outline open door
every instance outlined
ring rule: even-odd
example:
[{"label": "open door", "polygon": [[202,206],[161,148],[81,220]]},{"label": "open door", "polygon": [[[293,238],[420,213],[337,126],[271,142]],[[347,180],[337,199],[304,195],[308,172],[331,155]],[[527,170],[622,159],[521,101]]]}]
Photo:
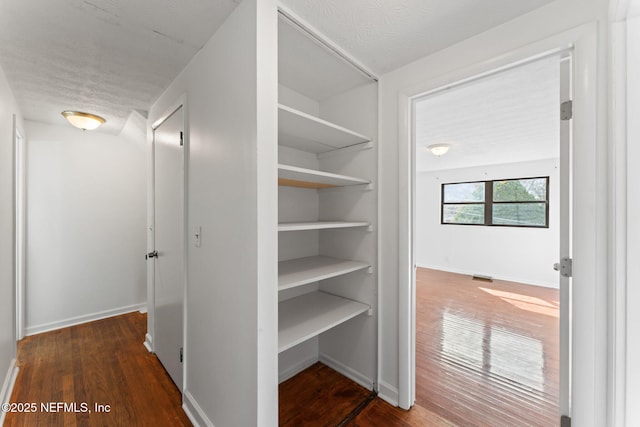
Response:
[{"label": "open door", "polygon": [[183,390],[183,333],[184,279],[184,156],[183,133],[184,129],[183,108],[180,107],[154,129],[154,234],[155,250],[147,255],[153,259],[154,270],[155,308],[154,345],[155,353],[179,389]]},{"label": "open door", "polygon": [[560,68],[560,103],[561,107],[560,136],[560,232],[559,247],[560,260],[554,267],[559,273],[560,319],[560,347],[559,408],[563,427],[570,420],[571,414],[571,351],[572,345],[571,328],[572,308],[571,273],[572,252],[571,247],[572,235],[571,237],[572,200],[571,133],[572,105],[571,96],[571,57],[569,51],[561,57]]}]

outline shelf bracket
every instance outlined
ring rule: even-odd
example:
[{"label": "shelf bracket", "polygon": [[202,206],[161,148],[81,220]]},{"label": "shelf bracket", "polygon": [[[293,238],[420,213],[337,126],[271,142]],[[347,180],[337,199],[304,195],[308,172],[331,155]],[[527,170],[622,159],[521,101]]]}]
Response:
[{"label": "shelf bracket", "polygon": [[368,232],[372,232],[374,231],[373,227],[374,226],[370,224],[370,225],[367,226],[367,230]]},{"label": "shelf bracket", "polygon": [[367,274],[373,274],[373,268],[374,267],[371,266],[367,267]]},{"label": "shelf bracket", "polygon": [[368,317],[369,316],[373,316],[373,308],[370,306],[367,312]]}]

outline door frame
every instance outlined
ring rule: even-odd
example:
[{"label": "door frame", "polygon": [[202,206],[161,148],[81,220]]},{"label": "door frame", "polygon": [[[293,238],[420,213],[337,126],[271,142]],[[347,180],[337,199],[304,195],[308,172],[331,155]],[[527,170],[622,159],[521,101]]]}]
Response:
[{"label": "door frame", "polygon": [[413,161],[410,113],[412,98],[530,60],[573,47],[572,80],[573,84],[574,116],[572,127],[573,141],[579,141],[572,153],[574,191],[572,201],[575,211],[583,215],[573,215],[572,246],[574,250],[573,284],[577,284],[572,295],[573,321],[572,365],[574,374],[571,381],[572,416],[579,425],[599,424],[606,414],[607,337],[606,274],[607,270],[605,199],[606,179],[606,164],[598,161],[598,156],[606,157],[603,133],[598,123],[598,89],[597,42],[598,28],[595,22],[580,26],[560,34],[424,83],[401,92],[399,96],[399,196],[398,200],[399,320],[399,367],[398,398],[399,406],[409,409],[415,400],[415,290],[412,284],[414,262],[413,245]]},{"label": "door frame", "polygon": [[25,335],[25,305],[26,277],[26,165],[26,142],[24,137],[17,125],[17,118],[15,114],[13,115],[14,165],[14,183],[13,187],[14,195],[13,199],[14,221],[14,270],[15,292],[15,335],[16,341],[22,340]]},{"label": "door frame", "polygon": [[[147,189],[148,193],[147,202],[148,221],[147,238],[147,252],[155,251],[155,130],[159,127],[178,110],[182,107],[183,121],[183,278],[182,282],[183,292],[183,384],[179,387],[182,394],[187,386],[187,354],[188,350],[187,343],[187,279],[188,241],[188,171],[190,146],[188,125],[189,121],[187,99],[187,95],[183,94],[162,114],[154,120],[149,117],[148,139],[149,145]],[[154,352],[155,324],[155,258],[152,258],[153,262],[147,262],[147,308],[148,312],[147,329],[144,345],[150,352]]]}]

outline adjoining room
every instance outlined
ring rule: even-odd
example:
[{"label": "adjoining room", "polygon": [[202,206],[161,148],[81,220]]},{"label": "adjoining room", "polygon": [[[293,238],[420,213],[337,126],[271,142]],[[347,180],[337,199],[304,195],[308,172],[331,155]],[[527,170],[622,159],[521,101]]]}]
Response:
[{"label": "adjoining room", "polygon": [[415,160],[416,360],[416,403],[455,423],[491,425],[501,422],[552,425],[559,418],[559,308],[558,274],[552,267],[559,257],[560,129],[558,110],[560,95],[560,57],[553,56],[427,95],[414,101]]}]

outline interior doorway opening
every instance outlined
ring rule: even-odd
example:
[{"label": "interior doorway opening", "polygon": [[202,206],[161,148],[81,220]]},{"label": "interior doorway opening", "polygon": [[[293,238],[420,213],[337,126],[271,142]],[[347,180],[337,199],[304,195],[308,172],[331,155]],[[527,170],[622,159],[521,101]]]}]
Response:
[{"label": "interior doorway opening", "polygon": [[[558,114],[560,104],[569,94],[569,52],[531,61],[413,99],[413,256],[414,346],[414,402],[456,423],[493,425],[509,421],[531,425],[556,425],[561,414],[569,414],[569,346],[570,312],[568,286],[552,268],[568,245],[569,208],[562,200],[569,200],[568,147],[570,141]],[[450,150],[443,155],[431,148],[444,146]]]}]

